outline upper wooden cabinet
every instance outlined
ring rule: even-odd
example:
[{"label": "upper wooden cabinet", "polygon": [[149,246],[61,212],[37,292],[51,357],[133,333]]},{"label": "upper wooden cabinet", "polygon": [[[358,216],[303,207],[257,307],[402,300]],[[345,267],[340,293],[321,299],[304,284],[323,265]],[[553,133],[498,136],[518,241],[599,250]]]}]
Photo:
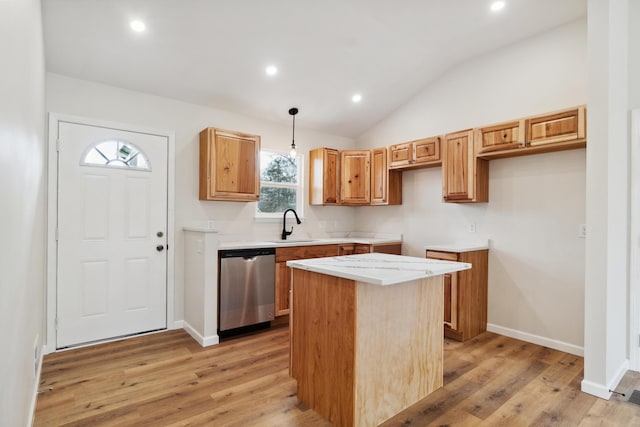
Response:
[{"label": "upper wooden cabinet", "polygon": [[511,122],[476,129],[475,135],[477,155],[485,159],[510,157],[586,147],[586,106],[581,106],[542,115],[526,118]]},{"label": "upper wooden cabinet", "polygon": [[394,169],[403,169],[429,167],[441,165],[441,157],[440,155],[441,137],[431,137],[409,142],[396,144],[389,147],[389,168]]},{"label": "upper wooden cabinet", "polygon": [[511,150],[525,147],[525,125],[524,120],[510,122],[481,128],[475,130],[475,139],[477,154],[488,153],[504,150]]},{"label": "upper wooden cabinet", "polygon": [[341,201],[343,205],[366,205],[370,204],[370,164],[371,152],[368,150],[347,150],[340,152],[340,187]]},{"label": "upper wooden cabinet", "polygon": [[309,177],[309,205],[336,205],[340,203],[339,184],[339,151],[331,148],[318,148],[310,151],[309,162],[310,166]]},{"label": "upper wooden cabinet", "polygon": [[564,143],[569,142],[580,142],[584,143],[586,139],[586,106],[581,106],[576,108],[530,118],[526,120],[526,145],[532,147],[538,147],[543,145]]},{"label": "upper wooden cabinet", "polygon": [[199,200],[242,201],[258,201],[260,196],[260,166],[259,162],[260,154],[260,136],[213,128],[207,128],[200,132],[200,159]]},{"label": "upper wooden cabinet", "polygon": [[402,204],[402,172],[397,170],[389,170],[387,161],[388,155],[388,149],[385,147],[371,150],[371,205],[395,205]]},{"label": "upper wooden cabinet", "polygon": [[476,158],[474,144],[474,130],[468,130],[445,135],[443,146],[443,165],[442,169],[443,185],[443,198],[445,202],[465,203],[474,202],[488,202],[488,161]]}]

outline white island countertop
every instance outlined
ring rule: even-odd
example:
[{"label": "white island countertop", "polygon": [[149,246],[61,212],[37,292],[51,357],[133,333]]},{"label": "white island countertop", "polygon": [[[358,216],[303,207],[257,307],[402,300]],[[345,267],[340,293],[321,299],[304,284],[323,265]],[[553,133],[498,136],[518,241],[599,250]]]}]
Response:
[{"label": "white island countertop", "polygon": [[396,255],[380,253],[363,254],[287,261],[287,267],[295,268],[376,285],[392,285],[429,277],[470,269],[472,264]]}]

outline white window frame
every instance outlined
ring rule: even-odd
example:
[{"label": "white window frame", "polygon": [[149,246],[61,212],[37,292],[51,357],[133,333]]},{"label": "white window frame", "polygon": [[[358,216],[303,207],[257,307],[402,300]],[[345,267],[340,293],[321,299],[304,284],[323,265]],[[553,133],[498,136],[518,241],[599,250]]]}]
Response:
[{"label": "white window frame", "polygon": [[[304,158],[302,154],[296,154],[297,171],[296,184],[282,183],[268,181],[266,182],[260,181],[261,188],[264,186],[280,188],[291,188],[296,190],[296,212],[300,218],[304,217],[303,209],[304,203],[304,187],[303,183],[304,171]],[[284,212],[266,213],[258,211],[259,202],[256,202],[254,216],[256,220],[281,220]],[[283,156],[289,156],[289,154],[278,150],[266,149],[261,149],[261,152],[266,152]],[[260,169],[260,174],[262,174],[262,166]]]}]

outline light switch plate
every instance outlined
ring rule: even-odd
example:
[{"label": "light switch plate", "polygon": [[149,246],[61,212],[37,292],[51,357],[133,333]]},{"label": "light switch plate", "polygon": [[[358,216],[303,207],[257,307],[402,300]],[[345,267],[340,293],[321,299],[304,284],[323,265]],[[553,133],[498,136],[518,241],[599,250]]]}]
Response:
[{"label": "light switch plate", "polygon": [[586,238],[587,235],[586,224],[580,224],[579,226],[579,230],[578,237],[581,238]]}]

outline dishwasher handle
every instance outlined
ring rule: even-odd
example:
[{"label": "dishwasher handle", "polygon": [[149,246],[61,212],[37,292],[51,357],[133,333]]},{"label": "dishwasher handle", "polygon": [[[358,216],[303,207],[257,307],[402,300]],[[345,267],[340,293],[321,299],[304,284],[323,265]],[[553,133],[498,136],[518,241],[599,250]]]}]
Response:
[{"label": "dishwasher handle", "polygon": [[233,249],[219,250],[218,253],[220,258],[252,258],[257,256],[270,255],[275,255],[275,248],[253,248],[249,249]]}]

